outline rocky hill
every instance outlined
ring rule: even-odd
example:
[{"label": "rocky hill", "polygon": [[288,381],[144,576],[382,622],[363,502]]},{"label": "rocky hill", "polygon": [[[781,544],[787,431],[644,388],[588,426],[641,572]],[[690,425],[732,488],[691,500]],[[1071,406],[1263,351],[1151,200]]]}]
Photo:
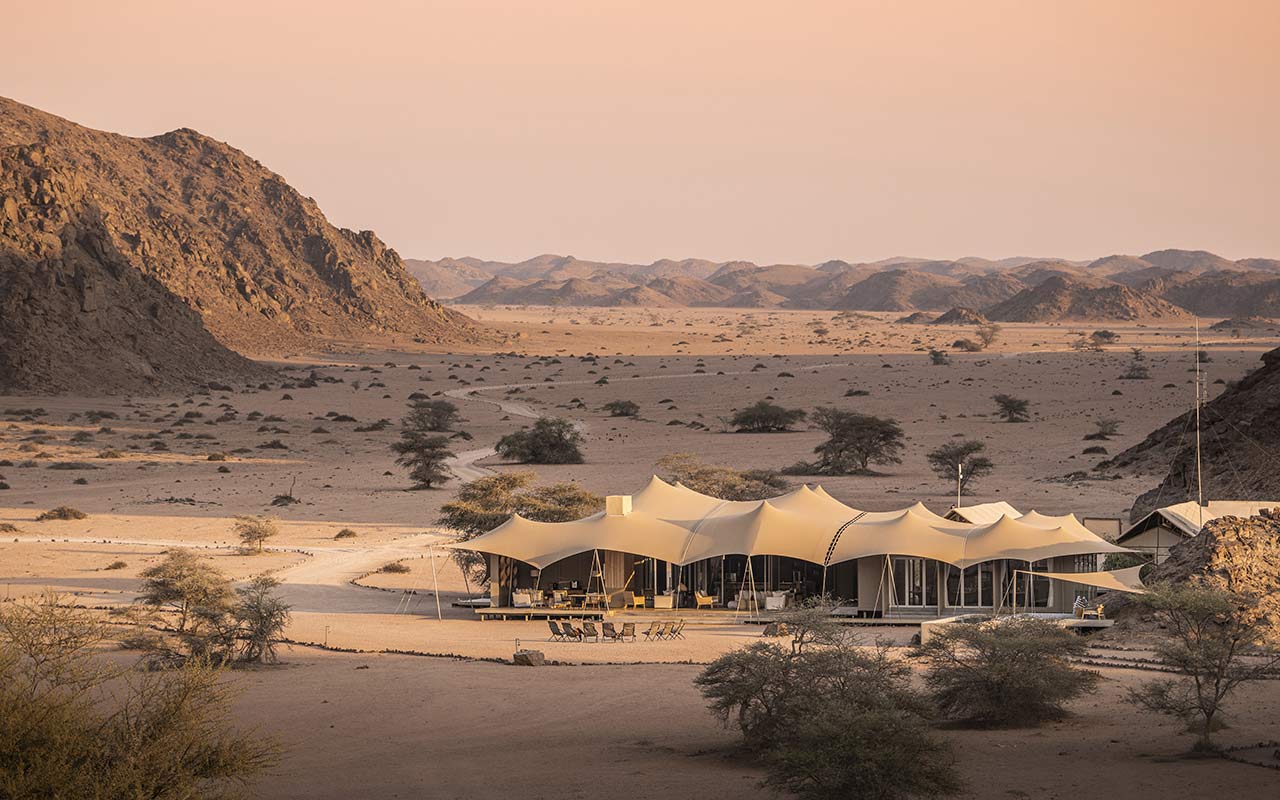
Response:
[{"label": "rocky hill", "polygon": [[0,146],[0,391],[73,391],[88,394],[121,391],[156,391],[212,381],[261,380],[271,371],[229,350],[208,332],[200,317],[155,278],[136,269],[119,248],[106,214],[78,172],[59,160],[44,144]]},{"label": "rocky hill", "polygon": [[1050,322],[1068,320],[1175,320],[1190,319],[1190,313],[1159,298],[1116,284],[1092,287],[1073,278],[1057,275],[985,310],[985,314],[990,320],[1008,322]]},{"label": "rocky hill", "polygon": [[[1263,365],[1204,405],[1201,412],[1202,476],[1206,498],[1259,501],[1280,500],[1280,348],[1262,355]],[[1195,458],[1192,413],[1190,409],[1132,447],[1099,465],[1099,469],[1155,474],[1160,485],[1137,498],[1131,514],[1135,519],[1157,505],[1195,499]]]},{"label": "rocky hill", "polygon": [[[57,309],[64,301],[52,296],[59,283],[36,275],[66,270],[65,281],[96,284],[107,301],[97,306],[102,325],[127,331],[127,320],[162,312],[167,302],[134,295],[125,288],[147,282],[195,312],[195,320],[224,345],[243,354],[272,355],[288,349],[315,348],[337,341],[370,339],[445,343],[484,334],[467,318],[432,301],[406,271],[402,260],[370,231],[355,232],[330,225],[313,200],[300,195],[280,177],[237,149],[186,128],[150,138],[134,138],[90,129],[0,97],[0,147],[5,151],[0,178],[6,186],[4,246],[9,253],[3,285],[21,284],[34,308]],[[134,331],[122,345],[144,359],[152,344],[146,331]],[[40,340],[22,338],[25,351],[8,357],[29,363],[42,359]],[[79,247],[74,270],[53,253],[54,240]],[[44,324],[65,328],[73,323],[50,319]],[[202,364],[186,369],[204,372]]]}]

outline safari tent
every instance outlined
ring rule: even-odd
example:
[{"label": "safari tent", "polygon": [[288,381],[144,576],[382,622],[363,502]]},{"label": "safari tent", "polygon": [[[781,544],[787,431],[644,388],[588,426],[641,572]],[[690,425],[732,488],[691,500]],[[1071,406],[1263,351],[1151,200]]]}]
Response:
[{"label": "safari tent", "polygon": [[725,501],[655,477],[635,496],[609,496],[605,511],[572,522],[542,523],[514,516],[490,532],[457,546],[489,555],[491,605],[497,607],[542,600],[554,606],[588,602],[609,608],[642,602],[655,607],[702,604],[758,610],[776,608],[810,595],[831,594],[858,616],[929,615],[1009,608],[1067,612],[1079,592],[1092,593],[1099,582],[1073,584],[1061,575],[1097,573],[1099,555],[1129,551],[1090,532],[1073,515],[1051,516],[1032,511],[1015,517],[1005,512],[981,524],[942,517],[920,504],[892,511],[870,512],[848,507],[819,488],[804,486],[781,496],[759,501]]}]

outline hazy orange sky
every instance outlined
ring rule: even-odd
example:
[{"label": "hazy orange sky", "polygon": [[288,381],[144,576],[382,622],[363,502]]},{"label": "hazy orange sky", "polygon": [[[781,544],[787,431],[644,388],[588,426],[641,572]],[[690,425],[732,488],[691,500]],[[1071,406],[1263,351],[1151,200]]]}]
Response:
[{"label": "hazy orange sky", "polygon": [[514,260],[545,252],[634,261],[687,256],[779,262],[876,259],[901,254],[929,257],[1051,255],[1079,258],[1168,247],[1207,248],[1231,257],[1280,255],[1280,1],[1072,0],[1061,2],[818,2],[545,0],[541,2],[195,2],[168,0],[41,1],[10,6],[0,36],[0,93],[94,127],[142,136],[189,126],[240,147],[316,199],[335,224],[375,230],[405,257],[476,256]]}]

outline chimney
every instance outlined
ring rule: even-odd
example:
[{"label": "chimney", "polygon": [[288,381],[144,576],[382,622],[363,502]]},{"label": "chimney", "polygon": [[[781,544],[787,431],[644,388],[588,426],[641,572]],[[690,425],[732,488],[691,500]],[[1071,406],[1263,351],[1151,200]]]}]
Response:
[{"label": "chimney", "polygon": [[630,513],[632,509],[632,497],[629,495],[611,495],[606,497],[606,514],[610,516],[624,516]]}]

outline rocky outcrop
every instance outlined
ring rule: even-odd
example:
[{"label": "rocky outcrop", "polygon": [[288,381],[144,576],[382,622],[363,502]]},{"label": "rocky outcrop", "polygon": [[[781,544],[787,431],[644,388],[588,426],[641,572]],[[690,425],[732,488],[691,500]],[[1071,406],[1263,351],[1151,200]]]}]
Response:
[{"label": "rocky outcrop", "polygon": [[1273,641],[1280,641],[1280,507],[1249,518],[1228,516],[1209,521],[1198,534],[1183,541],[1171,548],[1167,559],[1154,567],[1144,576],[1144,583],[1194,584],[1237,594],[1249,599],[1254,604],[1265,635]]},{"label": "rocky outcrop", "polygon": [[929,324],[940,325],[971,325],[978,326],[988,324],[989,320],[981,313],[971,308],[963,307],[955,307],[936,318]]},{"label": "rocky outcrop", "polygon": [[[406,272],[400,257],[369,231],[356,232],[331,226],[312,199],[300,195],[280,177],[237,149],[186,128],[143,140],[94,130],[0,97],[0,145],[7,154],[0,166],[0,181],[10,188],[2,204],[6,223],[7,279],[29,287],[40,283],[36,265],[49,264],[54,239],[75,243],[77,234],[91,229],[94,246],[83,246],[82,271],[88,260],[102,265],[96,277],[100,291],[127,304],[131,288],[141,280],[159,287],[196,313],[196,318],[221,344],[245,354],[274,355],[289,349],[318,349],[331,342],[371,339],[441,343],[484,335],[467,318],[432,301]],[[127,308],[107,307],[108,314],[149,315],[149,305]],[[16,354],[25,363],[36,363],[43,357],[38,348]],[[133,332],[139,351],[148,347],[146,328]],[[29,336],[20,341],[27,347],[41,344]],[[60,187],[55,198],[43,187]]]}]

